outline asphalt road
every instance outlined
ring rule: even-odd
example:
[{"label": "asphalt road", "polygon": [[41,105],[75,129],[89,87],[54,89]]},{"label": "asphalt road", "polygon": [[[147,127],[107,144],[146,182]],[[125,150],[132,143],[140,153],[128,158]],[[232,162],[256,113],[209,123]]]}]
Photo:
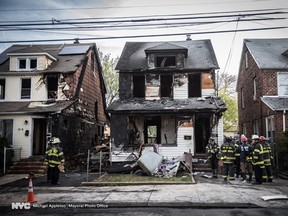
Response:
[{"label": "asphalt road", "polygon": [[247,216],[287,216],[287,209],[274,209],[260,208],[238,209],[226,209],[228,208],[223,209],[219,208],[215,209],[174,208],[74,208],[70,208],[44,209],[36,208],[38,209],[22,210],[12,210],[9,208],[0,208],[1,214],[10,216],[17,215],[29,216],[40,215],[48,216],[69,215],[69,216],[74,215],[86,216],[86,215],[109,216],[159,216],[192,216],[190,215],[197,216]]}]

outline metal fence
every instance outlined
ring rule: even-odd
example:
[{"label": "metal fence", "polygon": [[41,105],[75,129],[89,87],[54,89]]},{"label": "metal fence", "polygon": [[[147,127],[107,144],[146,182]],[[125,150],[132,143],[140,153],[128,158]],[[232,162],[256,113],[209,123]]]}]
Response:
[{"label": "metal fence", "polygon": [[4,147],[3,164],[3,171],[4,175],[6,173],[6,169],[10,167],[12,164],[13,166],[13,162],[15,162],[21,159],[21,156],[22,148],[8,148]]},{"label": "metal fence", "polygon": [[88,183],[89,179],[89,172],[91,172],[90,167],[91,169],[90,165],[91,165],[95,168],[97,166],[98,166],[98,170],[99,176],[100,177],[102,176],[103,168],[107,166],[105,165],[107,158],[104,158],[108,156],[106,156],[106,152],[104,152],[101,150],[95,154],[89,150],[88,149],[87,160],[87,173],[86,180]]}]

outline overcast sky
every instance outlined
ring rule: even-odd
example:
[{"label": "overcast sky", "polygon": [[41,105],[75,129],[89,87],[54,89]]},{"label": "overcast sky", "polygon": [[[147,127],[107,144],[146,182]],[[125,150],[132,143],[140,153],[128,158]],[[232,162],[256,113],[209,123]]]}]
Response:
[{"label": "overcast sky", "polygon": [[[217,15],[215,12],[224,12],[282,8],[282,11],[288,12],[288,0],[176,0],[148,0],[144,1],[132,0],[62,0],[0,0],[0,25],[6,24],[10,21],[25,21],[54,20],[93,18],[106,18],[140,16],[147,16],[185,14],[206,13]],[[266,28],[284,26],[288,27],[288,14],[282,14],[278,15],[261,15],[252,18],[287,18],[282,20],[264,21],[234,22],[227,22],[204,25],[193,25],[174,28],[163,21],[158,23],[167,24],[165,28],[149,29],[143,27],[121,30],[106,30],[105,28],[95,31],[55,31],[51,30],[47,31],[6,31],[2,28],[0,34],[0,53],[13,44],[4,42],[11,41],[16,41],[54,39],[107,37],[126,35],[161,34],[180,33],[192,33],[192,40],[211,39],[221,71],[223,71],[227,63],[226,71],[230,73],[237,74],[238,70],[242,46],[244,38],[283,38],[288,37],[288,28],[276,30],[258,31],[214,34],[214,33],[195,35],[193,33],[204,32],[253,28]],[[177,36],[165,37],[139,38],[131,38],[107,40],[103,40],[79,41],[82,43],[91,42],[95,42],[102,52],[106,53],[111,53],[113,57],[120,56],[124,45],[126,41],[179,41],[187,39],[185,34]],[[228,58],[230,52],[232,57]],[[203,19],[200,21],[207,21]]]}]

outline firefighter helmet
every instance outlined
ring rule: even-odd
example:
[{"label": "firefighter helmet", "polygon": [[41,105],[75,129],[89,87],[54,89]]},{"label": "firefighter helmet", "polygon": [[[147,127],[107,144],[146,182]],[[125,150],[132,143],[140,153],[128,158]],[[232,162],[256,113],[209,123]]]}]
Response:
[{"label": "firefighter helmet", "polygon": [[252,140],[259,140],[259,136],[257,135],[252,135]]},{"label": "firefighter helmet", "polygon": [[50,140],[50,142],[53,146],[54,145],[61,143],[60,139],[56,137],[52,137]]}]

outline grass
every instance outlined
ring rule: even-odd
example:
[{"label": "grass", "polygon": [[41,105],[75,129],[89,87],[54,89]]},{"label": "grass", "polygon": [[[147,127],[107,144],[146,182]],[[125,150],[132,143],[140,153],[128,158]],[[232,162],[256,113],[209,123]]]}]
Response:
[{"label": "grass", "polygon": [[96,182],[108,182],[112,183],[119,182],[128,182],[132,183],[139,182],[152,182],[150,183],[157,182],[161,182],[166,183],[164,182],[171,183],[192,183],[191,178],[190,176],[180,177],[172,177],[168,178],[149,176],[139,176],[135,174],[107,174],[96,180]]}]

